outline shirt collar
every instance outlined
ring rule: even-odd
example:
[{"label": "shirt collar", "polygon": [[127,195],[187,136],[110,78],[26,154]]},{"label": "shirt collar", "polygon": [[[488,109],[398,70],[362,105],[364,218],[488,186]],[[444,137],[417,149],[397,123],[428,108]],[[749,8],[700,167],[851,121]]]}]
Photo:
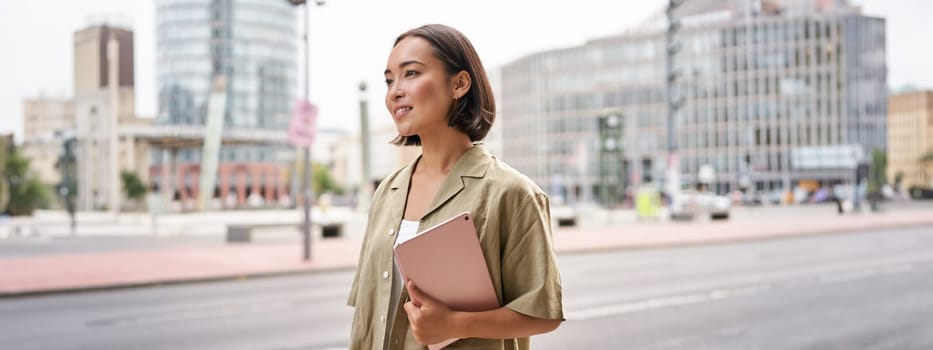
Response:
[{"label": "shirt collar", "polygon": [[[460,157],[438,191],[428,210],[423,215],[426,217],[462,190],[465,186],[464,178],[484,178],[490,163],[491,156],[482,145],[474,145]],[[392,195],[390,208],[402,208],[401,213],[405,204],[409,188],[410,181],[415,165],[420,160],[421,154],[395,177],[389,187]],[[403,218],[399,215],[399,221]]]}]

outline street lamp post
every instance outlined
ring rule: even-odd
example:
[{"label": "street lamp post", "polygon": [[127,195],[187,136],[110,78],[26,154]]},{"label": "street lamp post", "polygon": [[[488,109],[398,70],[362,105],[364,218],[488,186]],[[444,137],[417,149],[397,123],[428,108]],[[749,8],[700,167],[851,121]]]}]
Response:
[{"label": "street lamp post", "polygon": [[358,207],[364,211],[368,210],[371,192],[370,188],[371,184],[370,151],[368,105],[366,95],[366,91],[367,87],[365,81],[361,81],[359,85],[360,97],[360,124],[362,169],[362,176],[359,191],[359,200]]},{"label": "street lamp post", "polygon": [[680,191],[678,147],[678,132],[677,113],[682,103],[681,96],[675,96],[674,92],[679,72],[674,70],[674,56],[681,50],[681,46],[674,41],[675,35],[681,27],[681,23],[675,19],[675,9],[681,5],[685,0],[669,0],[666,11],[667,25],[665,39],[665,87],[667,103],[667,146],[668,150],[667,175],[667,189],[671,207],[673,207],[676,195]]},{"label": "street lamp post", "polygon": [[[303,148],[303,170],[301,184],[301,190],[303,197],[303,223],[302,227],[303,245],[303,260],[310,260],[311,256],[311,213],[312,189],[310,185],[311,181],[313,175],[311,171],[311,146],[310,144]],[[303,95],[306,100],[310,102],[310,87],[309,80],[310,72],[309,68],[310,64],[309,49],[309,4],[304,0],[287,0],[293,5],[297,6],[304,5],[305,12],[303,18],[303,23],[304,31],[303,35],[304,51],[304,70],[305,74]],[[314,2],[318,7],[324,4],[325,0],[318,0]]]}]

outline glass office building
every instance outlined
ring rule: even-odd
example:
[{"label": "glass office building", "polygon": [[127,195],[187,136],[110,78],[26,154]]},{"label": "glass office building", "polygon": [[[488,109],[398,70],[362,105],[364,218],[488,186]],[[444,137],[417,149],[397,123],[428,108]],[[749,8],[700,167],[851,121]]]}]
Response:
[{"label": "glass office building", "polygon": [[[159,101],[155,124],[204,125],[212,78],[222,74],[227,78],[227,97],[224,124],[226,128],[253,129],[259,128],[283,130],[288,126],[292,106],[297,95],[297,53],[296,10],[289,2],[268,0],[156,0],[157,46],[157,74]],[[281,173],[287,172],[287,163],[294,159],[294,152],[287,146],[243,146],[223,146],[220,157],[221,176],[232,165],[249,168],[276,169],[267,178],[282,177]],[[180,150],[177,160],[183,167],[200,163],[200,149]],[[246,170],[249,186],[265,187],[252,170]],[[184,186],[191,186],[196,177],[187,177]],[[153,164],[162,163],[161,155],[155,155]]]},{"label": "glass office building", "polygon": [[[698,185],[700,168],[709,165],[714,171],[708,188],[722,194],[743,186],[761,192],[789,190],[803,182],[831,185],[852,180],[852,166],[872,151],[886,148],[887,93],[884,19],[866,16],[845,1],[787,0],[690,0],[675,13],[683,25],[673,38],[680,49],[672,60],[677,84],[672,93],[683,101],[676,114],[681,180],[686,185]],[[503,158],[545,188],[583,200],[594,200],[600,183],[600,165],[597,117],[615,113],[622,117],[621,161],[627,188],[665,180],[668,112],[665,72],[666,45],[663,12],[639,28],[619,35],[592,40],[581,46],[535,53],[502,67]]]},{"label": "glass office building", "polygon": [[[295,21],[296,10],[286,1],[248,0],[157,0],[157,74],[159,97],[157,124],[204,124],[211,80],[217,73],[228,76],[228,96],[224,126],[239,128],[262,128],[287,129],[291,107],[296,96],[297,56]],[[223,148],[221,161],[266,161],[275,159],[275,148],[243,146]],[[179,157],[179,161],[197,161],[200,150],[184,152]]]}]

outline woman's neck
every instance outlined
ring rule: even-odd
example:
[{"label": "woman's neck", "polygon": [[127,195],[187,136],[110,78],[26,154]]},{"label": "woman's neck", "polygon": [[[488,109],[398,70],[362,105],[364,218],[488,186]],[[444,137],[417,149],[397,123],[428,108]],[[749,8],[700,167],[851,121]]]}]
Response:
[{"label": "woman's neck", "polygon": [[433,134],[427,137],[421,136],[422,157],[417,166],[416,171],[420,172],[427,175],[439,175],[446,176],[452,169],[461,156],[473,145],[471,141],[467,135],[448,127],[449,132]]}]

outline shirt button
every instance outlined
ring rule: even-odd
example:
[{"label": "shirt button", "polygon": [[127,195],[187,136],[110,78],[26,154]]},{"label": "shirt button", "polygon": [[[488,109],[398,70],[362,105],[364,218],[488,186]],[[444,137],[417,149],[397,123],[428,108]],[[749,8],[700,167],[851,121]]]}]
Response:
[{"label": "shirt button", "polygon": [[389,278],[389,274],[388,271],[384,271],[383,274],[382,273],[384,279],[388,279]]},{"label": "shirt button", "polygon": [[383,314],[380,318],[382,323],[385,323],[386,321],[386,316],[384,315]]},{"label": "shirt button", "polygon": [[389,229],[388,231],[388,235],[392,236],[394,233],[394,229]]}]

